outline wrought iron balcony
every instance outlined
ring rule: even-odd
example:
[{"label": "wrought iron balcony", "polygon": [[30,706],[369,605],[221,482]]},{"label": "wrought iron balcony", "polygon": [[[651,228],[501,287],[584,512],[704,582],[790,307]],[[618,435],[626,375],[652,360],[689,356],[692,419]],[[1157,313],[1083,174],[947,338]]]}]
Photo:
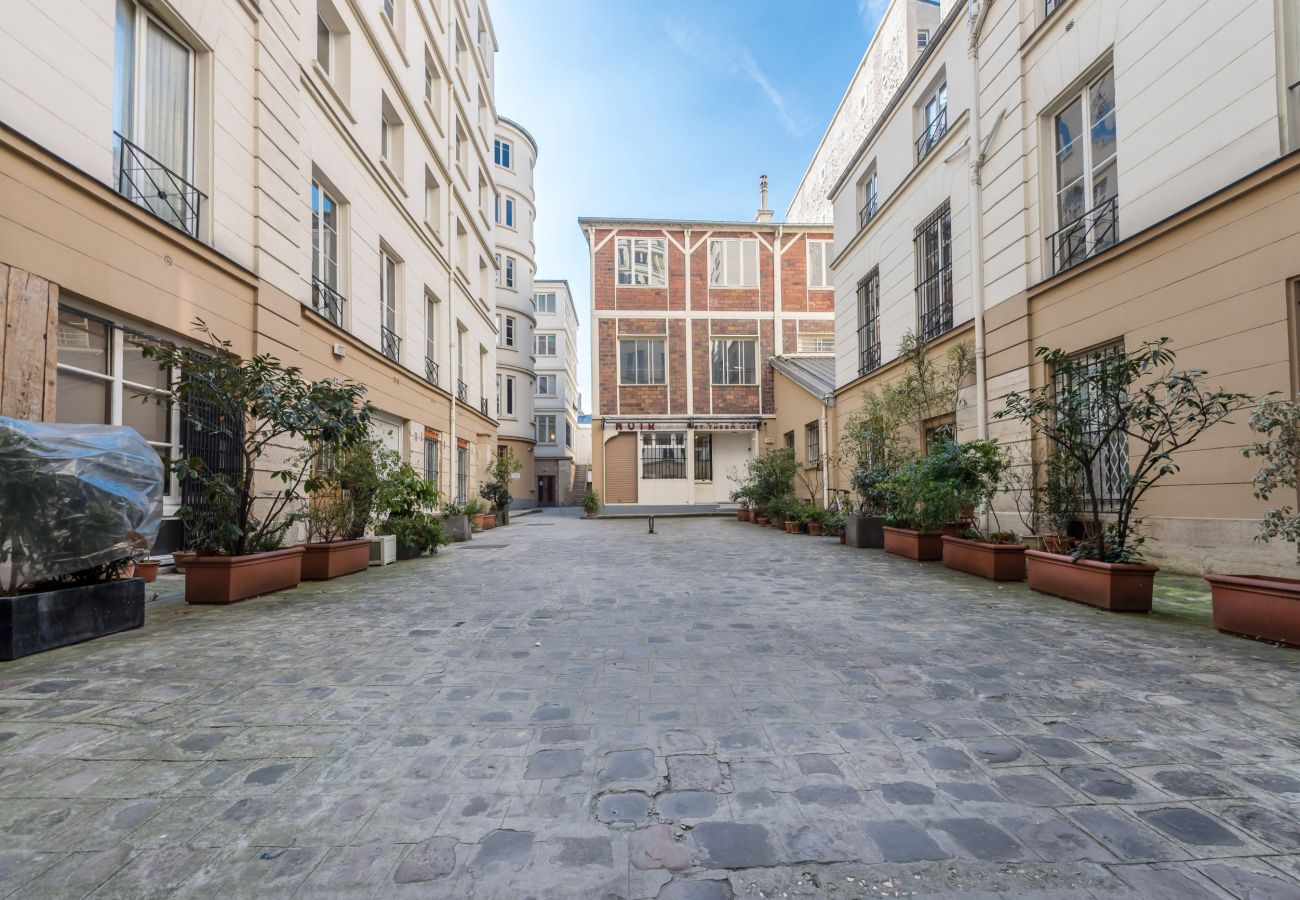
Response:
[{"label": "wrought iron balcony", "polygon": [[381,350],[385,356],[394,361],[399,361],[400,357],[400,350],[401,338],[391,329],[386,326],[381,326]]},{"label": "wrought iron balcony", "polygon": [[160,161],[118,133],[114,132],[114,150],[117,161],[116,186],[119,193],[164,221],[195,238],[199,238],[201,205],[206,196],[193,185]]},{"label": "wrought iron balcony", "polygon": [[1118,220],[1118,196],[1110,198],[1086,212],[1080,217],[1049,236],[1048,240],[1052,261],[1052,274],[1058,274],[1115,244],[1119,239]]},{"label": "wrought iron balcony", "polygon": [[923,132],[916,142],[918,164],[925,158],[947,131],[947,109],[946,104],[938,113],[935,119],[927,124]]},{"label": "wrought iron balcony", "polygon": [[457,399],[459,403],[467,404],[468,396],[468,386],[463,380],[457,379]]},{"label": "wrought iron balcony", "polygon": [[312,307],[319,314],[336,325],[341,327],[343,323],[343,309],[346,301],[341,294],[318,277],[314,277],[312,283]]},{"label": "wrought iron balcony", "polygon": [[950,265],[944,267],[917,286],[917,305],[919,312],[919,336],[922,341],[928,342],[951,330],[953,324],[952,269]]},{"label": "wrought iron balcony", "polygon": [[436,387],[439,382],[439,366],[437,362],[431,358],[425,357],[425,373],[426,379]]},{"label": "wrought iron balcony", "polygon": [[487,397],[482,397],[480,400],[480,406],[479,406],[481,413],[485,416],[489,416],[489,402]]},{"label": "wrought iron balcony", "polygon": [[859,212],[859,225],[860,229],[865,227],[875,216],[878,211],[878,196],[874,191]]}]

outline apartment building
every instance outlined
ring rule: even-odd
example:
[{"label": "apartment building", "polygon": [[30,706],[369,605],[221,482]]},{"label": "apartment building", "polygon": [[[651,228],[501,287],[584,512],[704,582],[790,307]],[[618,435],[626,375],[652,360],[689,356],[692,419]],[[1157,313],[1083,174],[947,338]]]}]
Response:
[{"label": "apartment building", "polygon": [[536,481],[537,501],[541,506],[572,505],[576,489],[579,497],[585,489],[585,476],[576,482],[575,450],[578,414],[582,411],[577,379],[578,351],[578,318],[568,281],[561,279],[538,279],[535,283],[534,305],[536,309],[537,327],[535,344],[536,378],[534,409],[536,441]]},{"label": "apartment building", "polygon": [[499,421],[498,446],[502,451],[508,448],[520,462],[520,472],[511,480],[512,506],[519,509],[535,506],[539,500],[534,478],[535,441],[533,403],[535,386],[534,335],[537,323],[534,307],[534,277],[536,273],[534,227],[536,216],[534,174],[538,153],[537,144],[527,130],[507,117],[498,118],[493,154],[497,186],[494,213],[497,240],[496,265],[497,331],[496,416]]},{"label": "apartment building", "polygon": [[[973,4],[945,3],[944,21],[834,185],[837,382],[835,422],[852,413],[859,392],[898,375],[897,338],[910,328],[940,352],[955,339],[973,341],[979,370],[947,427],[997,438],[1028,458],[1024,427],[992,418],[1005,394],[1052,378],[1033,353],[1041,345],[1082,353],[1170,337],[1182,367],[1206,369],[1211,383],[1242,392],[1293,395],[1298,386],[1297,279],[1300,275],[1300,96],[1300,8],[1282,0],[1187,4],[1128,0],[985,0]],[[1249,481],[1256,465],[1238,452],[1249,437],[1244,415],[1217,426],[1178,460],[1182,470],[1147,495],[1142,506],[1153,539],[1143,550],[1160,565],[1185,571],[1282,570],[1293,563],[1285,549],[1252,541],[1263,505],[1252,497]],[[1129,463],[1130,445],[1119,440],[1106,452],[1099,490],[1109,495]]]},{"label": "apartment building", "polygon": [[[65,422],[110,422],[135,426],[164,454],[198,456],[214,466],[226,464],[198,426],[205,412],[141,405],[134,398],[168,385],[139,354],[139,336],[179,342],[194,341],[193,321],[201,318],[241,355],[270,353],[314,378],[345,377],[364,383],[377,410],[376,433],[451,496],[469,496],[496,441],[497,425],[490,405],[495,369],[493,69],[496,44],[487,7],[476,0],[396,0],[361,5],[334,0],[206,3],[201,0],[39,3],[21,0],[8,7],[0,44],[0,272],[6,319],[0,413]],[[166,512],[192,499],[174,482],[168,485]],[[160,550],[176,546],[181,537],[173,519],[160,538]]]},{"label": "apartment building", "polygon": [[747,460],[766,446],[775,446],[773,376],[767,360],[774,355],[831,347],[834,297],[830,268],[830,227],[774,222],[767,207],[765,178],[762,208],[755,222],[691,221],[585,218],[579,220],[590,249],[592,293],[592,482],[605,504],[686,505],[726,503]]}]

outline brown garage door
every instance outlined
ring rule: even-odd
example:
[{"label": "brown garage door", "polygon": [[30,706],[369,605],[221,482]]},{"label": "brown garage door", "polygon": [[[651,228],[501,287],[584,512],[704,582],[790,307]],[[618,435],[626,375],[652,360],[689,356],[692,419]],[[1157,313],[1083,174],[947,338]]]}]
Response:
[{"label": "brown garage door", "polygon": [[602,499],[604,503],[636,503],[638,498],[637,485],[637,462],[636,457],[637,443],[635,434],[621,434],[605,443],[605,495]]}]

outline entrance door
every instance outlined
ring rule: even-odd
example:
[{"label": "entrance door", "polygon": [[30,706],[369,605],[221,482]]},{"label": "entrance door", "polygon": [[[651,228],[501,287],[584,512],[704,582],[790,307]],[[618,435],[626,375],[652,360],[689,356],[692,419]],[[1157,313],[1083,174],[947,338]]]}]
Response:
[{"label": "entrance door", "polygon": [[540,506],[554,506],[556,501],[556,476],[552,475],[543,475],[538,477],[538,502]]}]

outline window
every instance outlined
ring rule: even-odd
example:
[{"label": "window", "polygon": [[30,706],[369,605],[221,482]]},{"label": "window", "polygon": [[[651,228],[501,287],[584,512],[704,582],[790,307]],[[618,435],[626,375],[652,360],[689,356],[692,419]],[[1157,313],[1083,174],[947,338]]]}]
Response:
[{"label": "window", "polygon": [[641,477],[645,479],[684,479],[686,475],[686,452],[684,432],[662,432],[642,431]]},{"label": "window", "polygon": [[424,213],[425,221],[435,233],[440,233],[441,209],[441,189],[432,171],[426,168],[425,175],[425,208]]},{"label": "window", "polygon": [[[169,402],[172,373],[162,371],[153,360],[143,357],[143,339],[124,328],[61,305],[58,312],[56,391],[56,419],[59,423],[120,425],[132,427],[166,460],[180,458],[179,434],[180,422],[179,409]],[[179,497],[171,496],[176,488],[169,476],[164,487],[168,503],[179,502]]]},{"label": "window", "polygon": [[381,250],[380,282],[381,314],[381,350],[386,356],[396,361],[399,356],[400,340],[397,333],[398,271],[397,261],[384,250]]},{"label": "window", "polygon": [[758,287],[758,241],[754,239],[716,239],[709,241],[709,283],[711,287]]},{"label": "window", "polygon": [[439,480],[440,448],[440,442],[437,438],[432,436],[426,431],[424,439],[424,474],[425,480],[437,486]]},{"label": "window", "polygon": [[539,374],[537,377],[535,392],[536,396],[545,397],[556,397],[556,377],[553,375],[543,375]]},{"label": "window", "polygon": [[834,352],[834,336],[830,334],[799,334],[797,341],[798,352],[802,354],[829,354]]},{"label": "window", "polygon": [[495,266],[494,278],[496,285],[500,286],[502,275],[502,255],[498,253],[494,254]]},{"label": "window", "polygon": [[573,445],[572,424],[566,420],[565,423],[565,446],[570,449],[572,449]]},{"label": "window", "polygon": [[462,506],[468,499],[468,484],[469,474],[468,470],[469,464],[468,458],[469,454],[468,447],[463,445],[457,445],[456,502]]},{"label": "window", "polygon": [[313,179],[311,190],[312,220],[312,252],[313,308],[336,324],[341,326],[343,299],[338,292],[339,280],[339,232],[338,205],[332,196],[317,182]]},{"label": "window", "polygon": [[830,265],[832,254],[831,250],[832,242],[825,240],[809,240],[807,255],[808,277],[808,284],[811,289],[829,289],[833,287]]},{"label": "window", "polygon": [[792,430],[784,433],[783,438],[783,446],[789,449],[793,449],[795,445],[795,432]]},{"label": "window", "polygon": [[517,321],[514,316],[506,316],[504,320],[504,346],[510,348],[515,347],[516,335],[516,325]]},{"label": "window", "polygon": [[512,144],[507,141],[496,139],[494,145],[494,158],[495,164],[507,169],[512,169]]},{"label": "window", "polygon": [[502,400],[504,400],[504,415],[513,417],[515,414],[515,399],[516,377],[511,375],[505,375],[503,381],[503,394],[498,399],[498,412],[502,413]]},{"label": "window", "polygon": [[868,175],[859,182],[859,227],[864,228],[875,216],[879,208],[878,191],[878,175],[877,170],[873,168]]},{"label": "window", "polygon": [[[1086,433],[1095,448],[1102,439],[1106,442],[1094,459],[1092,476],[1102,510],[1109,509],[1122,497],[1129,474],[1127,434],[1119,430],[1106,436],[1113,414],[1113,404],[1104,397],[1079,395],[1076,406],[1087,420]],[[1117,343],[1074,355],[1071,360],[1081,366],[1087,375],[1103,371],[1117,363],[1124,352],[1123,343]],[[1074,394],[1081,391],[1062,374],[1055,374],[1054,379],[1054,390]],[[1090,503],[1086,481],[1081,478],[1082,499]]]},{"label": "window", "polygon": [[381,129],[380,156],[382,161],[387,164],[394,177],[401,181],[403,168],[403,124],[395,108],[386,96],[381,94]]},{"label": "window", "polygon": [[504,224],[508,227],[515,228],[515,202],[514,198],[507,196],[504,202],[505,219]]},{"label": "window", "polygon": [[712,435],[708,433],[697,433],[695,437],[694,456],[694,479],[699,482],[712,482],[713,478]]},{"label": "window", "polygon": [[1044,0],[1044,18],[1050,16],[1061,4],[1065,0]]},{"label": "window", "polygon": [[932,453],[944,442],[955,442],[957,438],[957,432],[954,414],[950,413],[927,420],[924,424],[925,438],[925,453]]},{"label": "window", "polygon": [[553,292],[535,293],[534,300],[536,311],[540,313],[554,314],[556,310],[556,294]]},{"label": "window", "polygon": [[923,50],[928,46],[930,34],[929,30],[923,29],[919,29],[917,33],[917,48]]},{"label": "window", "polygon": [[327,75],[333,75],[333,36],[328,24],[322,16],[317,14],[316,43],[316,61]]},{"label": "window", "polygon": [[383,13],[391,25],[396,25],[396,10],[395,6],[396,0],[382,0],[383,4]]},{"label": "window", "polygon": [[924,341],[932,340],[953,327],[952,265],[951,250],[951,225],[949,205],[945,204],[918,227],[914,238],[917,266],[917,286],[916,291],[920,338]]},{"label": "window", "polygon": [[507,256],[505,259],[504,280],[505,287],[515,288],[515,267],[516,261],[513,257]]},{"label": "window", "polygon": [[666,239],[658,238],[618,238],[616,244],[617,283],[621,285],[642,286],[666,286]]},{"label": "window", "polygon": [[195,63],[193,51],[168,28],[134,0],[116,0],[113,123],[114,133],[114,172],[119,192],[170,224],[198,237],[201,194],[192,183],[194,168],[194,95]]},{"label": "window", "polygon": [[819,466],[821,458],[820,449],[820,430],[818,422],[811,422],[805,425],[805,433],[806,451],[805,464],[809,467]]},{"label": "window", "polygon": [[556,415],[537,415],[535,419],[535,439],[538,444],[553,445],[557,444]]},{"label": "window", "polygon": [[426,377],[432,384],[437,385],[439,381],[437,332],[438,324],[438,304],[436,298],[427,292],[425,298],[425,365]]},{"label": "window", "polygon": [[859,376],[866,374],[881,366],[880,321],[880,275],[878,266],[859,282],[857,289],[858,321]]},{"label": "window", "polygon": [[542,356],[556,356],[556,335],[553,333],[540,333],[535,335],[535,355]]},{"label": "window", "polygon": [[712,383],[720,385],[752,385],[757,383],[756,372],[756,341],[752,339],[725,339],[712,341]]},{"label": "window", "polygon": [[620,361],[620,383],[625,385],[646,384],[665,384],[665,339],[632,339],[619,341]]},{"label": "window", "polygon": [[948,123],[947,118],[947,94],[946,81],[927,98],[922,108],[921,125],[921,134],[916,143],[918,163],[926,157],[930,151],[946,132]]},{"label": "window", "polygon": [[1113,70],[1108,70],[1076,95],[1055,118],[1056,215],[1058,231],[1050,237],[1054,272],[1059,272],[1114,244],[1118,238],[1117,138],[1114,75]]}]

